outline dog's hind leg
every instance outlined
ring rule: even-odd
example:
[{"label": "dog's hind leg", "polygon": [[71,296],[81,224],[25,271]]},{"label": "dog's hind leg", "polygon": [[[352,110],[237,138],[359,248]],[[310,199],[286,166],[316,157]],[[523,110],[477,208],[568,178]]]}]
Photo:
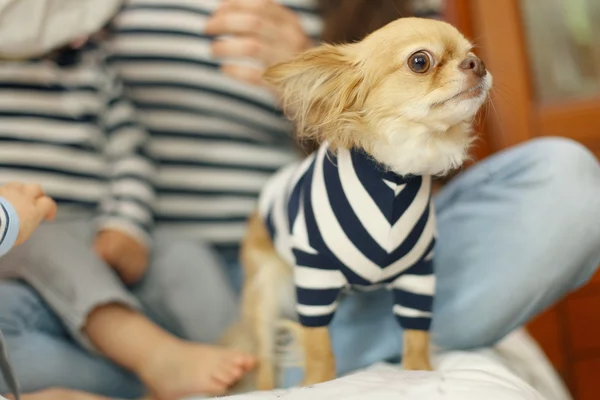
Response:
[{"label": "dog's hind leg", "polygon": [[255,214],[250,219],[247,233],[242,245],[241,257],[245,275],[242,299],[242,318],[249,327],[254,338],[258,365],[256,374],[257,380],[256,385],[258,390],[270,390],[276,388],[275,369],[275,346],[277,327],[277,322],[281,315],[281,304],[291,300],[281,298],[286,287],[292,287],[293,282],[292,269],[277,254],[265,225],[259,215]]}]

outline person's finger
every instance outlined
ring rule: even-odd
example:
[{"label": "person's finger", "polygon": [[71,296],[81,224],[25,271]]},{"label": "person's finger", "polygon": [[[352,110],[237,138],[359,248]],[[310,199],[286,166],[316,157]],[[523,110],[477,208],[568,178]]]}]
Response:
[{"label": "person's finger", "polygon": [[266,24],[262,30],[254,34],[250,31],[246,31],[242,29],[236,29],[237,33],[230,37],[215,40],[212,45],[212,51],[214,56],[223,58],[228,57],[234,58],[238,57],[255,59],[261,61],[266,65],[271,65],[283,59],[286,59],[307,47],[309,41],[301,31],[295,31],[291,29],[285,29],[277,33],[276,29],[271,27]]},{"label": "person's finger", "polygon": [[[281,21],[269,19],[257,14],[233,11],[215,15],[207,24],[207,33],[217,36],[223,35],[232,36],[226,39],[217,40],[213,47],[214,55],[223,57],[228,56],[234,56],[249,57],[261,60],[267,65],[271,65],[285,59],[309,47],[310,41],[295,17]],[[243,42],[228,42],[234,38],[241,39],[247,39]]]},{"label": "person's finger", "polygon": [[221,67],[221,71],[225,74],[233,78],[253,85],[264,86],[265,84],[263,79],[264,69],[235,65],[226,64]]},{"label": "person's finger", "polygon": [[50,221],[54,219],[56,215],[57,211],[57,206],[54,200],[47,196],[43,196],[36,199],[36,208],[39,214],[41,220],[45,220]]},{"label": "person's finger", "polygon": [[263,43],[255,38],[245,37],[239,38],[230,38],[217,40],[212,43],[212,52],[215,57],[222,58],[229,58],[227,57],[236,58],[247,57],[263,61],[266,63],[268,59],[267,50]]},{"label": "person's finger", "polygon": [[260,15],[266,18],[277,20],[286,19],[291,17],[295,19],[295,14],[286,7],[272,0],[223,0],[214,15],[221,13],[234,11],[239,12],[248,12]]},{"label": "person's finger", "polygon": [[233,35],[252,36],[260,38],[267,38],[273,36],[275,32],[270,21],[258,14],[245,12],[232,11],[215,14],[207,23],[205,30],[207,34],[216,36],[223,35]]},{"label": "person's finger", "polygon": [[40,184],[27,184],[22,187],[23,192],[27,195],[30,196],[35,199],[39,198],[43,196],[44,196],[44,191]]},{"label": "person's finger", "polygon": [[249,13],[258,16],[264,23],[268,23],[269,30],[263,29],[265,33],[262,37],[273,40],[279,39],[283,36],[287,36],[291,32],[304,32],[298,17],[292,10],[287,7],[272,0],[230,0],[228,1],[223,1],[214,15],[216,17],[231,13]]},{"label": "person's finger", "polygon": [[2,188],[11,189],[20,189],[24,187],[24,184],[20,182],[12,181],[11,181],[2,186]]}]

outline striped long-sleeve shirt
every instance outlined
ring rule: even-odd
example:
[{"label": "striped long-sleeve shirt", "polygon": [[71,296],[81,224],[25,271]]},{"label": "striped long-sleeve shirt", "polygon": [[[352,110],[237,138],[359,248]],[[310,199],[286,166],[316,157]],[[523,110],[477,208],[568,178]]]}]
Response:
[{"label": "striped long-sleeve shirt", "polygon": [[[272,95],[259,87],[242,83],[223,74],[219,69],[223,61],[211,56],[211,46],[215,38],[204,34],[203,29],[221,0],[128,0],[125,7],[113,23],[115,31],[112,46],[112,64],[117,68],[138,108],[140,118],[151,133],[151,151],[158,164],[156,221],[163,227],[176,229],[181,233],[224,247],[237,246],[243,235],[247,218],[254,208],[259,192],[270,176],[281,167],[298,159],[299,153],[295,150],[291,136],[291,125],[284,117]],[[291,7],[299,16],[306,32],[316,39],[320,35],[321,21],[315,11],[316,0],[280,0],[282,4]]]},{"label": "striped long-sleeve shirt", "polygon": [[384,168],[363,151],[340,149],[334,153],[324,144],[318,152],[301,163],[287,167],[274,176],[262,192],[259,207],[278,252],[288,262],[293,265],[297,297],[297,309],[301,323],[307,326],[325,326],[330,322],[336,309],[341,291],[348,288],[367,289],[374,286],[387,285],[394,293],[393,311],[401,325],[406,329],[428,330],[430,324],[435,283],[432,258],[435,239],[435,224],[434,209],[431,200],[431,178],[427,176],[402,177]]},{"label": "striped long-sleeve shirt", "polygon": [[151,180],[155,172],[154,166],[146,151],[147,133],[135,120],[135,110],[124,95],[122,84],[106,63],[103,51],[95,46],[88,46],[71,65],[61,65],[49,59],[0,62],[0,184],[12,181],[40,183],[48,195],[55,199],[63,212],[73,209],[97,212],[99,229],[112,228],[123,230],[144,243],[148,243],[153,222],[152,209],[155,195]]}]

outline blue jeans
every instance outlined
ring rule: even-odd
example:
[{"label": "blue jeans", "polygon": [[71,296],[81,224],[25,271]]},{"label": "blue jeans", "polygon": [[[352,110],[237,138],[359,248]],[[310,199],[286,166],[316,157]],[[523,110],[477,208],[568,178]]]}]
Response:
[{"label": "blue jeans", "polygon": [[[538,139],[498,154],[480,163],[454,179],[436,197],[439,238],[435,263],[438,285],[434,309],[432,332],[435,344],[444,348],[465,349],[491,345],[564,296],[587,282],[600,263],[600,166],[595,157],[580,145],[565,139]],[[135,397],[141,395],[141,385],[134,377],[102,358],[87,352],[73,341],[52,312],[29,287],[17,282],[2,282],[0,286],[0,328],[5,332],[16,371],[24,391],[53,386],[76,388],[114,397]],[[207,252],[190,244],[173,253],[173,259],[156,260],[144,281],[135,292],[151,317],[176,334],[194,340],[210,340],[210,335],[201,332],[209,322],[228,312],[226,304],[232,304],[230,291],[214,290],[201,261]],[[377,361],[397,359],[401,351],[401,332],[391,312],[393,302],[390,293],[383,291],[350,295],[342,301],[331,326],[339,373],[355,370]],[[161,318],[164,301],[169,301],[171,318]],[[189,256],[198,268],[180,267],[173,260],[190,266]],[[0,393],[7,388],[0,385]]]},{"label": "blue jeans", "polygon": [[[50,297],[47,303],[39,293],[23,281],[0,281],[0,329],[4,333],[17,379],[24,393],[51,387],[63,387],[91,392],[111,397],[128,398],[140,398],[144,393],[144,387],[136,377],[97,354],[90,352],[80,334],[75,333],[76,325],[72,321],[85,320],[85,315],[77,315],[91,310],[87,308],[74,306],[65,313],[63,302],[56,302],[56,295],[76,303],[81,296],[70,296],[70,282],[58,286],[54,276],[45,278],[56,291],[47,293]],[[173,232],[160,230],[156,233],[152,261],[142,281],[127,291],[141,310],[153,321],[174,335],[198,342],[215,342],[236,319],[237,299],[221,256],[210,247],[179,237]],[[48,264],[48,269],[58,273],[62,272],[52,264],[60,258],[73,267],[92,273],[98,271],[78,265],[68,259],[51,254],[53,263]],[[30,241],[43,248],[45,240],[53,244],[64,243],[64,239],[48,238],[49,231]],[[57,228],[71,229],[75,233],[83,235],[80,223],[70,223]],[[98,288],[88,287],[87,290],[113,291],[118,290],[105,285]],[[0,375],[0,394],[7,393],[8,388]],[[100,286],[108,280],[102,276],[93,276]],[[80,255],[76,262],[90,261],[89,257]],[[24,257],[16,257],[16,261],[32,261]],[[47,304],[54,304],[62,309],[52,308]],[[115,297],[121,302],[128,300],[122,297]],[[91,280],[79,274],[89,284]]]}]

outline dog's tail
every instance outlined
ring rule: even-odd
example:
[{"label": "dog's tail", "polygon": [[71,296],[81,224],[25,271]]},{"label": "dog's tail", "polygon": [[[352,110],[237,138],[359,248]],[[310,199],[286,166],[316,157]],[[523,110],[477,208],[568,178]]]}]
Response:
[{"label": "dog's tail", "polygon": [[250,218],[245,239],[242,246],[242,263],[244,267],[245,277],[242,299],[241,321],[232,327],[224,337],[222,344],[256,355],[259,363],[259,372],[256,377],[245,379],[245,383],[237,386],[250,386],[248,382],[254,380],[258,389],[268,388],[275,385],[277,351],[276,346],[280,319],[285,316],[294,315],[295,299],[293,287],[293,272],[291,267],[279,257],[274,247],[269,234],[260,216],[256,214]]}]

